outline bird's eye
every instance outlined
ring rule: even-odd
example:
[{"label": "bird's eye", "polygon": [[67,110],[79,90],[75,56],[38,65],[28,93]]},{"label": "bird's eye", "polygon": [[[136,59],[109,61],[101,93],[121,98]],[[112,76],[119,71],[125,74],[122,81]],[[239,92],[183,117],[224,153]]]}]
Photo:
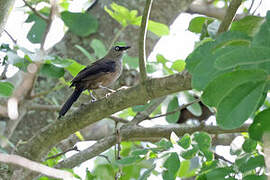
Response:
[{"label": "bird's eye", "polygon": [[115,51],[119,51],[120,49],[119,45],[118,47],[117,45],[115,48]]}]

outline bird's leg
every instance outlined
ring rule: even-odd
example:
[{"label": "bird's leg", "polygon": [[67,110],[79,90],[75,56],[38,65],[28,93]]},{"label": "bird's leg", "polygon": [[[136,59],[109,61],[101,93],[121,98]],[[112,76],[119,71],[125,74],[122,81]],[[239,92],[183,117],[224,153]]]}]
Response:
[{"label": "bird's leg", "polygon": [[105,89],[111,92],[111,93],[115,93],[116,91],[107,87],[100,85],[99,84],[99,88]]},{"label": "bird's leg", "polygon": [[97,101],[97,98],[93,95],[92,90],[91,92],[88,88],[88,91],[92,99],[91,98],[91,102],[93,102]]}]

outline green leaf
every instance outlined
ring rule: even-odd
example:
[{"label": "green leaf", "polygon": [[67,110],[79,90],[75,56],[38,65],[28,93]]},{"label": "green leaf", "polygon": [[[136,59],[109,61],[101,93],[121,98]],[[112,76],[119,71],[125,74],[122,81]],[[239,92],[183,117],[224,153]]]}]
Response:
[{"label": "green leaf", "polygon": [[239,168],[240,171],[244,173],[245,172],[252,170],[253,170],[258,167],[264,167],[265,165],[264,156],[262,155],[258,155],[258,156],[246,158],[245,160],[240,162],[239,160],[236,160],[236,163]]},{"label": "green leaf", "polygon": [[30,22],[34,22],[34,23],[31,28],[27,35],[27,38],[30,42],[35,43],[40,43],[42,40],[44,34],[46,30],[47,23],[41,18],[37,16],[33,13],[32,15],[31,13],[25,22],[27,23]]},{"label": "green leaf", "polygon": [[208,133],[204,132],[195,132],[193,135],[193,141],[195,141],[197,143],[200,150],[208,150],[211,146],[211,140],[212,140]]},{"label": "green leaf", "polygon": [[255,139],[253,140],[261,141],[264,133],[266,132],[270,132],[270,120],[269,122],[270,114],[270,108],[269,108],[262,111],[256,115],[253,122],[250,126],[248,131],[249,133],[250,138]]},{"label": "green leaf", "polygon": [[99,59],[105,56],[106,55],[106,51],[107,51],[105,46],[102,41],[101,41],[97,39],[93,39],[91,42],[90,46],[94,49],[95,54],[98,58]]},{"label": "green leaf", "polygon": [[163,171],[162,175],[163,177],[163,179],[172,180],[176,178],[176,172],[177,174],[179,167],[180,169],[180,161],[177,153],[176,152],[172,152],[174,153],[171,153],[167,160],[165,162],[163,166],[168,170]]},{"label": "green leaf", "polygon": [[0,96],[4,97],[8,97],[12,95],[14,88],[14,87],[11,83],[7,82],[0,82]]},{"label": "green leaf", "polygon": [[190,147],[191,143],[191,139],[189,134],[186,134],[177,142],[179,146],[180,145],[182,148],[186,149]]},{"label": "green leaf", "polygon": [[250,153],[256,150],[257,143],[258,142],[252,139],[248,138],[246,139],[245,140],[245,141],[242,146],[243,150],[248,153]]},{"label": "green leaf", "polygon": [[148,27],[147,29],[155,34],[160,37],[160,36],[169,35],[169,29],[167,25],[157,22],[150,20],[148,22]]},{"label": "green leaf", "polygon": [[125,157],[121,159],[116,161],[117,163],[118,164],[126,166],[127,165],[133,164],[137,162],[143,158],[138,157],[140,156],[134,155],[136,156],[131,156]]},{"label": "green leaf", "polygon": [[243,180],[267,180],[267,176],[265,175],[248,175],[244,177],[243,176]]},{"label": "green leaf", "polygon": [[266,47],[249,47],[251,48],[245,47],[235,47],[234,50],[228,52],[218,57],[217,58],[215,65],[218,69],[224,70],[236,67],[236,66],[251,65],[255,65],[268,62],[269,64],[270,60],[270,48]]},{"label": "green leaf", "polygon": [[214,106],[217,107],[218,105],[229,93],[242,84],[250,82],[261,82],[266,80],[267,74],[262,70],[239,70],[231,72],[230,72],[223,74],[219,76],[208,84],[203,93],[201,98],[203,102],[204,103],[210,106]]},{"label": "green leaf", "polygon": [[214,20],[214,19],[206,17],[196,17],[192,19],[189,24],[188,30],[195,33],[200,33],[202,32],[203,26],[204,24],[208,24],[207,25],[213,22]]},{"label": "green leaf", "polygon": [[86,67],[86,66],[80,64],[73,60],[73,63],[67,67],[65,67],[66,71],[67,69],[73,77],[77,75],[80,71]]},{"label": "green leaf", "polygon": [[207,149],[205,149],[201,150],[201,151],[206,159],[206,161],[212,161],[214,158],[214,153],[211,151]]},{"label": "green leaf", "polygon": [[135,156],[138,155],[146,155],[148,153],[148,149],[139,149],[132,151],[131,155]]},{"label": "green leaf", "polygon": [[257,16],[245,16],[245,17],[237,21],[234,21],[231,26],[230,30],[235,31],[239,31],[245,33],[250,36],[254,36],[255,33],[258,32],[259,29],[261,24],[263,23],[264,19],[264,18]]},{"label": "green leaf", "polygon": [[148,62],[146,65],[146,67],[147,73],[151,73],[149,74],[156,72],[157,72],[158,68],[158,66],[156,62]]},{"label": "green leaf", "polygon": [[[169,103],[168,105],[167,112],[168,113],[178,109],[179,107],[178,98],[175,96]],[[178,120],[180,113],[180,111],[177,111],[177,112],[166,116],[166,121],[170,123],[176,123]]]},{"label": "green leaf", "polygon": [[254,46],[261,46],[270,47],[270,11],[268,11],[266,16],[266,20],[264,22],[261,26],[259,31],[254,37],[251,45]]},{"label": "green leaf", "polygon": [[93,174],[96,178],[94,179],[99,179],[102,180],[100,179],[104,180],[102,179],[106,180],[104,179],[109,180],[114,180],[115,173],[116,173],[113,168],[112,165],[108,164],[103,164],[96,166],[94,170]]},{"label": "green leaf", "polygon": [[128,66],[129,68],[133,69],[137,69],[139,65],[139,61],[138,57],[133,57],[129,56],[126,54],[124,54],[123,57],[123,64]]},{"label": "green leaf", "polygon": [[207,161],[203,162],[202,166],[200,170],[200,172],[204,172],[209,170],[217,168],[218,166],[219,161],[218,160],[215,160],[211,161]]},{"label": "green leaf", "polygon": [[185,159],[191,159],[196,155],[199,150],[199,147],[196,145],[192,145],[193,147],[192,148],[185,151],[181,152],[181,156]]},{"label": "green leaf", "polygon": [[65,72],[63,68],[60,68],[55,66],[51,64],[43,64],[41,68],[40,73],[41,75],[53,78],[59,78],[63,76]]},{"label": "green leaf", "polygon": [[220,167],[222,168],[217,168],[210,171],[206,173],[206,178],[210,180],[218,180],[225,179],[225,177],[231,173],[233,173],[233,172],[232,168],[228,167]]},{"label": "green leaf", "polygon": [[151,172],[155,169],[156,165],[153,165],[151,168],[146,170],[138,180],[147,180],[147,179],[151,174]]},{"label": "green leaf", "polygon": [[75,60],[69,59],[63,59],[59,57],[54,57],[54,58],[50,60],[48,60],[44,61],[48,64],[51,64],[55,66],[60,68],[64,68],[70,66],[73,62]]},{"label": "green leaf", "polygon": [[166,63],[170,61],[166,59],[163,55],[159,54],[156,55],[157,62],[162,64],[163,66],[163,70],[165,73],[166,74],[173,74],[173,71],[169,68],[167,67]]},{"label": "green leaf", "polygon": [[173,147],[172,143],[166,139],[162,138],[164,139],[162,139],[157,143],[156,144],[156,145],[165,149],[169,149],[169,148]]},{"label": "green leaf", "polygon": [[179,72],[181,72],[185,69],[185,65],[186,65],[185,61],[181,60],[177,60],[172,64],[171,68]]},{"label": "green leaf", "polygon": [[98,22],[96,18],[92,15],[88,13],[75,13],[67,11],[63,11],[61,14],[61,17],[64,22],[66,26],[68,26],[70,31],[79,36],[85,37],[96,32],[98,28]]},{"label": "green leaf", "polygon": [[94,180],[95,178],[95,176],[91,174],[91,173],[88,169],[87,167],[86,169],[86,173],[85,180]]},{"label": "green leaf", "polygon": [[75,45],[75,47],[81,51],[88,59],[90,62],[94,62],[95,59],[86,49],[79,45]]},{"label": "green leaf", "polygon": [[216,117],[217,121],[217,122],[222,128],[227,129],[231,129],[240,127],[256,109],[261,97],[265,87],[265,82],[248,82],[236,87],[230,92],[222,100],[218,105],[217,109],[218,109]]}]

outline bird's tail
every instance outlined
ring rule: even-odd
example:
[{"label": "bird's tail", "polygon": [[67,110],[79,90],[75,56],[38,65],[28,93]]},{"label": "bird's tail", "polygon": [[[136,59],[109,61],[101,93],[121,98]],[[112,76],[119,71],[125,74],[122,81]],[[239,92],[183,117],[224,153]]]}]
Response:
[{"label": "bird's tail", "polygon": [[60,119],[60,117],[65,115],[68,110],[69,110],[72,105],[78,98],[83,91],[83,89],[81,88],[77,88],[79,89],[75,89],[73,93],[68,99],[62,107],[59,113],[58,119],[59,117]]}]

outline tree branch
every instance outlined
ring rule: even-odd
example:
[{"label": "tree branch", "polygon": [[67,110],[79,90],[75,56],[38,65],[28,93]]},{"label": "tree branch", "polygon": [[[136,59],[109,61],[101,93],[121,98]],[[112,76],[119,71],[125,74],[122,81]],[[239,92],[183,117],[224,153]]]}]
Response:
[{"label": "tree branch", "polygon": [[173,111],[169,112],[165,114],[158,115],[153,117],[148,117],[146,118],[150,120],[153,119],[158,118],[170,115],[171,114],[175,114],[173,113],[179,112],[183,109],[195,103],[201,102],[200,101],[200,99],[197,99],[189,103],[185,104],[181,106],[177,109]]},{"label": "tree branch", "polygon": [[59,178],[67,180],[71,180],[73,179],[73,175],[69,172],[62,170],[60,170],[46,166],[42,164],[32,161],[20,156],[16,155],[11,155],[0,153],[0,162],[2,162],[10,164],[17,165],[24,168],[28,169],[35,172],[40,173],[53,178]]},{"label": "tree branch", "polygon": [[237,10],[241,4],[242,0],[232,0],[227,10],[226,9],[226,14],[222,22],[219,27],[218,32],[218,34],[228,31],[229,28],[234,18],[237,11]]},{"label": "tree branch", "polygon": [[26,2],[28,1],[24,0],[23,1],[27,7],[29,7],[33,12],[34,13],[39,17],[45,21],[48,22],[49,20],[50,19],[39,12],[28,3]]},{"label": "tree branch", "polygon": [[[107,98],[104,98],[96,102],[85,105],[83,105],[71,114],[64,117],[47,126],[29,140],[27,144],[18,147],[18,153],[26,157],[38,160],[54,145],[60,141],[66,138],[71,134],[97,121],[109,116],[114,113],[122,110],[129,107],[137,105],[145,104],[148,99],[149,98],[153,99],[177,92],[191,89],[191,77],[185,70],[184,72],[160,78],[155,78],[147,80],[144,85],[140,84],[130,88],[116,92]],[[146,91],[145,85],[148,86]]]},{"label": "tree branch", "polygon": [[155,99],[153,103],[143,111],[137,113],[135,117],[133,118],[132,123],[137,124],[138,124],[144,120],[148,118],[151,113],[164,101],[166,97],[162,97],[162,98]]},{"label": "tree branch", "polygon": [[[180,137],[187,133],[192,134],[193,132],[202,131],[206,132],[210,134],[219,134],[232,133],[247,132],[249,125],[244,125],[239,128],[231,130],[224,130],[216,126],[206,126],[202,128],[201,126],[182,126],[178,124],[172,124],[174,125],[160,126],[156,126],[149,128],[140,127],[135,125],[133,126],[126,126],[121,129],[121,133],[122,141],[132,141],[136,140],[145,141],[149,141],[151,136],[151,139],[169,138],[172,132],[176,133]],[[59,168],[72,168],[82,163],[83,162],[96,156],[113,146],[116,142],[116,138],[115,134],[105,138],[99,141],[92,146],[69,158],[59,163],[56,167]]]},{"label": "tree branch", "polygon": [[146,38],[148,22],[150,14],[153,1],[154,0],[146,0],[146,2],[142,18],[140,31],[139,42],[139,65],[141,80],[141,82],[143,82],[147,79],[146,64],[146,52],[145,48]]}]

